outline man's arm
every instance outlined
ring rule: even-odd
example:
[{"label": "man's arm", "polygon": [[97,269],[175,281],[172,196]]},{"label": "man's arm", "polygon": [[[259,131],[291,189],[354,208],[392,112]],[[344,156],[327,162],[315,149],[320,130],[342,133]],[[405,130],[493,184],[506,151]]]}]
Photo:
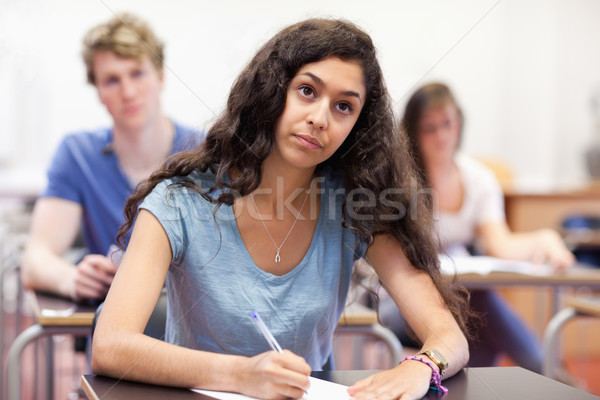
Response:
[{"label": "man's arm", "polygon": [[66,297],[77,298],[85,297],[94,298],[104,297],[116,269],[104,255],[89,255],[77,266],[66,261],[61,257],[73,244],[80,228],[82,213],[82,206],[72,201],[58,198],[49,197],[39,199],[34,208],[30,236],[22,262],[22,280],[25,287],[52,292]]}]

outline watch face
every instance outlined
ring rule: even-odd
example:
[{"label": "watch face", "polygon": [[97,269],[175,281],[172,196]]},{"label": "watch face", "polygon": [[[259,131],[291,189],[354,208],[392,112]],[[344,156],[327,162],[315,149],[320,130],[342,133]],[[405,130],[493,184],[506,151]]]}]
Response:
[{"label": "watch face", "polygon": [[438,351],[434,349],[429,349],[424,351],[420,354],[424,354],[431,358],[438,367],[439,368],[441,373],[443,374],[444,370],[448,367],[448,363],[445,357]]},{"label": "watch face", "polygon": [[430,353],[441,362],[444,366],[444,368],[446,368],[448,363],[447,362],[446,358],[438,351],[434,349],[430,350]]}]

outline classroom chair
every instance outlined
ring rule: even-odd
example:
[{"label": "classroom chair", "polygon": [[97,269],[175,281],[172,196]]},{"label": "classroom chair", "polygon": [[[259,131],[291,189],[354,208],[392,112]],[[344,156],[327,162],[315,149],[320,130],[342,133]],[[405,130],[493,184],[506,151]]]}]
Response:
[{"label": "classroom chair", "polygon": [[514,177],[514,173],[512,168],[504,161],[500,159],[480,156],[475,157],[475,159],[483,164],[493,172],[501,187],[504,192],[508,191],[513,188]]},{"label": "classroom chair", "polygon": [[354,337],[352,343],[352,369],[365,369],[363,365],[363,348],[359,348],[359,344],[363,343],[360,339],[368,338],[384,343],[390,356],[391,366],[397,365],[401,360],[403,353],[403,347],[396,335],[390,329],[383,326],[379,323],[376,311],[357,302],[353,302],[346,305],[346,306],[335,331],[336,336],[350,335]]},{"label": "classroom chair", "polygon": [[560,364],[560,354],[558,354],[561,347],[559,341],[561,331],[567,322],[577,317],[587,317],[600,318],[600,298],[596,297],[587,298],[579,297],[573,297],[566,300],[566,307],[554,316],[549,323],[544,333],[543,343],[545,357],[543,361],[542,370],[543,375],[555,379],[557,378],[556,373]]}]

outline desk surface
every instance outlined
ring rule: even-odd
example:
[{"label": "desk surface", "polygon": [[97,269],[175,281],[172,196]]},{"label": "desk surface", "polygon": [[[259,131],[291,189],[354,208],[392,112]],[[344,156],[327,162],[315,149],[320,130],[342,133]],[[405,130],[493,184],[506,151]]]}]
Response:
[{"label": "desk surface", "polygon": [[[478,289],[499,286],[513,286],[517,285],[526,286],[586,286],[600,288],[600,268],[593,268],[581,266],[576,266],[563,273],[546,276],[532,275],[508,272],[493,272],[484,275],[471,273],[458,275],[458,280],[461,284],[470,289]],[[79,304],[64,298],[38,292],[27,292],[34,310],[37,322],[43,326],[91,326],[97,305]],[[377,322],[377,317],[373,311],[359,305],[354,305],[347,308],[340,321],[340,325],[372,324]]]},{"label": "desk surface", "polygon": [[[513,286],[517,285],[528,286],[586,286],[600,288],[600,268],[592,268],[580,266],[576,266],[561,274],[556,274],[547,276],[531,275],[507,272],[493,272],[484,275],[471,273],[458,275],[458,279],[461,284],[470,289],[487,288],[497,286]],[[91,326],[97,305],[78,304],[68,299],[38,292],[28,292],[35,314],[37,322],[43,326]],[[376,313],[357,304],[348,308],[340,321],[340,325],[372,324],[376,322]]]},{"label": "desk surface", "polygon": [[[479,400],[483,399],[506,400],[524,399],[531,400],[535,399],[556,400],[585,400],[600,399],[598,397],[518,367],[495,367],[493,368],[472,368],[466,369],[444,382],[450,391],[443,400]],[[186,399],[211,399],[210,397],[184,389],[164,387],[124,381],[93,375],[83,375],[82,380],[82,387],[90,400],[100,399],[105,400],[169,399],[173,400]],[[342,384],[349,385],[360,379],[370,375],[374,371],[335,371],[331,372],[314,372],[313,376]],[[423,399],[439,399],[438,393],[430,391]]]},{"label": "desk surface", "polygon": [[582,265],[576,265],[562,273],[558,273],[550,275],[532,275],[509,272],[492,272],[486,275],[471,273],[456,275],[459,283],[470,289],[488,288],[495,286],[570,286],[574,287],[583,286],[600,288],[600,268],[586,267]]},{"label": "desk surface", "polygon": [[590,316],[600,317],[600,298],[598,297],[587,298],[576,296],[568,299],[567,298],[566,305],[574,308],[580,313],[586,314]]},{"label": "desk surface", "polygon": [[38,292],[27,292],[34,310],[36,320],[38,324],[45,327],[54,326],[91,326],[95,314],[96,306],[94,305],[79,304],[67,299],[51,295]]}]

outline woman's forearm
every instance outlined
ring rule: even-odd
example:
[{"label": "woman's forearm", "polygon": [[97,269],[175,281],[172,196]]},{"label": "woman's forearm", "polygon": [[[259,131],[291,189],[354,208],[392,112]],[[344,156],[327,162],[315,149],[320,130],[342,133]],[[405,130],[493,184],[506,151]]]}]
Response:
[{"label": "woman's forearm", "polygon": [[240,392],[238,375],[247,359],[246,357],[219,354],[194,350],[178,346],[138,333],[129,333],[117,332],[110,334],[103,333],[94,337],[92,356],[92,371],[96,373],[116,378],[144,382],[152,384],[191,388],[196,387]]},{"label": "woman's forearm", "polygon": [[445,357],[448,362],[448,367],[444,374],[444,378],[450,377],[460,371],[468,363],[469,355],[468,345],[464,336],[459,330],[456,332],[447,330],[443,336],[434,335],[425,341],[421,350],[436,349]]}]

